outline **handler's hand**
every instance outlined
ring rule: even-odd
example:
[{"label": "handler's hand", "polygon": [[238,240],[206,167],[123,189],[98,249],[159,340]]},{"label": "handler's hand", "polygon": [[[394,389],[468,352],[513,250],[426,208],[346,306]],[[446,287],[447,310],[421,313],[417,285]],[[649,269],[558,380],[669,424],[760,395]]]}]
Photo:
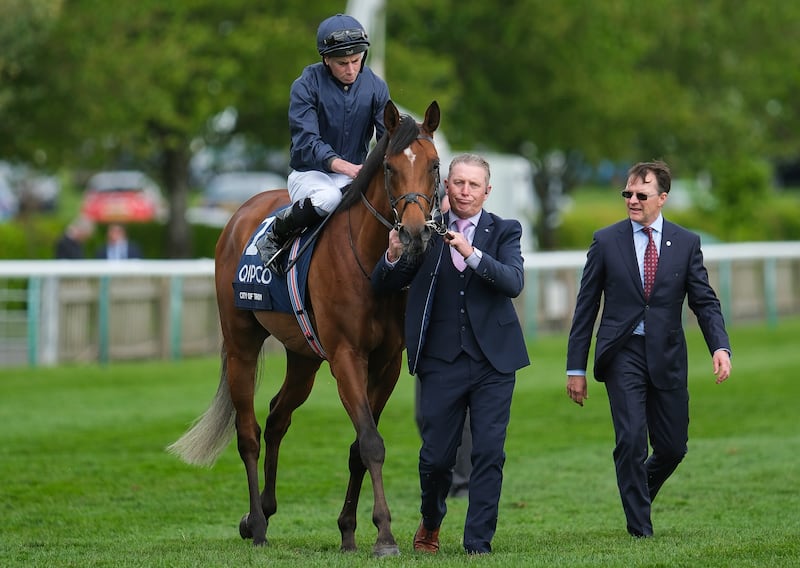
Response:
[{"label": "handler's hand", "polygon": [[398,233],[397,229],[392,229],[389,234],[389,244],[387,252],[387,260],[393,263],[399,259],[403,251],[403,246]]},{"label": "handler's hand", "polygon": [[713,353],[713,369],[716,376],[716,383],[719,384],[728,379],[730,375],[732,366],[731,365],[730,356],[727,350],[723,349],[719,349]]},{"label": "handler's hand", "polygon": [[567,394],[574,402],[583,407],[584,400],[588,399],[587,382],[585,376],[579,375],[569,375],[567,379]]},{"label": "handler's hand", "polygon": [[474,248],[472,246],[462,233],[454,231],[448,231],[444,236],[444,240],[450,247],[454,248],[466,259],[474,252]]}]

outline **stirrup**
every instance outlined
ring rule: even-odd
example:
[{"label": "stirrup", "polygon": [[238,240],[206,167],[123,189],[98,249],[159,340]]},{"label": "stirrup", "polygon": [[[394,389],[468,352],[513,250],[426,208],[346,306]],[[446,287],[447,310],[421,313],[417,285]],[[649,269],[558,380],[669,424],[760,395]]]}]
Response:
[{"label": "stirrup", "polygon": [[263,257],[262,260],[265,268],[273,270],[277,272],[281,272],[280,266],[277,262],[279,258],[285,250],[282,246],[278,251],[273,254],[267,261],[263,261]]},{"label": "stirrup", "polygon": [[287,251],[291,246],[293,240],[290,236],[280,247],[267,261],[261,261],[264,263],[264,267],[271,270],[277,274],[283,275],[284,271],[279,260],[283,253]]},{"label": "stirrup", "polygon": [[[265,265],[275,259],[274,252],[270,253],[268,252],[271,250],[279,251],[281,247],[272,239],[270,234],[266,234],[256,242],[256,246],[259,257]],[[270,254],[270,256],[265,258],[265,252]]]}]

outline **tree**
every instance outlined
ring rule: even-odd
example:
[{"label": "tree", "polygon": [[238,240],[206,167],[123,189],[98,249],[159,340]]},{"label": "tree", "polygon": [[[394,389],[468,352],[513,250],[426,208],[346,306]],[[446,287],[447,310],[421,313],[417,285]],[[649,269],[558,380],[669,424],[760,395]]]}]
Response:
[{"label": "tree", "polygon": [[18,101],[20,94],[15,86],[21,76],[30,66],[37,48],[44,40],[53,24],[58,20],[62,7],[62,0],[0,0],[0,76],[0,132],[7,136],[0,136],[0,152],[4,155],[14,154],[9,143],[14,138],[10,136],[12,122],[11,109]]},{"label": "tree", "polygon": [[[389,11],[390,36],[411,40],[453,64],[452,105],[443,107],[443,120],[452,143],[465,147],[484,147],[525,155],[538,167],[536,189],[544,209],[538,228],[540,244],[547,248],[557,247],[554,192],[568,192],[581,178],[579,168],[605,158],[628,163],[657,157],[666,159],[683,178],[722,163],[733,168],[745,155],[754,158],[795,155],[800,144],[799,112],[796,94],[800,89],[799,44],[788,39],[800,33],[800,4],[775,0],[756,2],[669,0],[627,0],[552,2],[545,0],[511,0],[500,5],[482,2],[408,0],[401,10]],[[744,166],[743,178],[753,179],[751,164]],[[394,44],[388,43],[387,54],[391,60]],[[722,198],[719,207],[730,206]]]},{"label": "tree", "polygon": [[16,154],[28,158],[35,154],[46,155],[48,163],[66,163],[81,167],[103,167],[125,156],[152,169],[167,189],[170,204],[169,247],[171,257],[187,257],[190,248],[188,227],[184,217],[188,193],[188,166],[193,144],[207,132],[210,119],[227,108],[235,108],[244,124],[237,128],[244,132],[270,131],[272,141],[286,141],[286,112],[288,85],[313,51],[312,41],[307,50],[296,49],[298,35],[313,38],[316,27],[309,33],[270,2],[257,5],[241,0],[220,3],[209,0],[170,2],[151,0],[118,3],[78,0],[68,3],[45,40],[38,45],[34,59],[14,77],[13,88],[19,94],[6,113],[3,131],[13,143]]},{"label": "tree", "polygon": [[[624,163],[659,157],[667,160],[681,178],[707,169],[720,184],[734,178],[719,171],[743,163],[742,179],[756,179],[757,164],[743,161],[795,157],[800,143],[800,66],[800,43],[789,40],[800,33],[800,6],[797,2],[712,0],[700,3],[689,0],[625,0],[554,2],[543,0],[510,0],[499,5],[476,0],[409,0],[387,4],[386,77],[393,97],[417,112],[435,98],[441,103],[446,134],[454,146],[523,154],[538,167],[536,189],[545,210],[538,226],[539,242],[547,248],[557,248],[557,209],[560,192],[568,193],[581,179],[583,168],[605,158]],[[125,156],[148,165],[167,188],[171,203],[170,238],[173,257],[188,254],[188,230],[183,216],[188,193],[187,164],[196,144],[212,134],[211,119],[226,109],[235,109],[238,119],[232,132],[269,147],[289,147],[286,117],[289,86],[303,66],[319,59],[314,46],[317,25],[326,16],[344,9],[345,1],[310,0],[306,3],[190,0],[109,3],[98,0],[0,0],[0,153],[44,164],[99,168]],[[717,199],[720,207],[744,203],[738,199]]]}]

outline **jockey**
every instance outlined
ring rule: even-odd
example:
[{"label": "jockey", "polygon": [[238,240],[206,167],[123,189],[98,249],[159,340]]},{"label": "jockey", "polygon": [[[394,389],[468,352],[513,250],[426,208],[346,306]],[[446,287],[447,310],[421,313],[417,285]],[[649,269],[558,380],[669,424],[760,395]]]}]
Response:
[{"label": "jockey", "polygon": [[337,14],[324,20],[318,27],[317,46],[322,61],[307,66],[290,87],[289,121],[291,138],[288,190],[293,204],[279,213],[268,231],[256,242],[261,258],[267,267],[280,271],[274,257],[289,239],[333,212],[341,200],[343,188],[351,183],[360,170],[374,134],[378,140],[384,134],[383,113],[390,96],[386,83],[364,64],[370,43],[363,26],[352,16]]}]

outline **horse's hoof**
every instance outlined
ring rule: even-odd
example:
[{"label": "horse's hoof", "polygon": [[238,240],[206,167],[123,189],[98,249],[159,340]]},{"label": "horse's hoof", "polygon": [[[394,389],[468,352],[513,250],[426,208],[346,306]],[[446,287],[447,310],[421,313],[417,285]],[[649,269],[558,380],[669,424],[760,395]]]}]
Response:
[{"label": "horse's hoof", "polygon": [[373,556],[377,558],[392,556],[400,556],[400,551],[398,545],[394,544],[376,544],[373,548]]},{"label": "horse's hoof", "polygon": [[239,532],[242,539],[253,539],[253,546],[263,546],[267,544],[266,536],[260,538],[255,535],[251,529],[248,524],[249,516],[249,512],[241,518],[239,525]]},{"label": "horse's hoof", "polygon": [[249,539],[253,538],[252,532],[248,526],[247,523],[249,516],[249,512],[241,518],[239,525],[239,532],[242,539]]}]

